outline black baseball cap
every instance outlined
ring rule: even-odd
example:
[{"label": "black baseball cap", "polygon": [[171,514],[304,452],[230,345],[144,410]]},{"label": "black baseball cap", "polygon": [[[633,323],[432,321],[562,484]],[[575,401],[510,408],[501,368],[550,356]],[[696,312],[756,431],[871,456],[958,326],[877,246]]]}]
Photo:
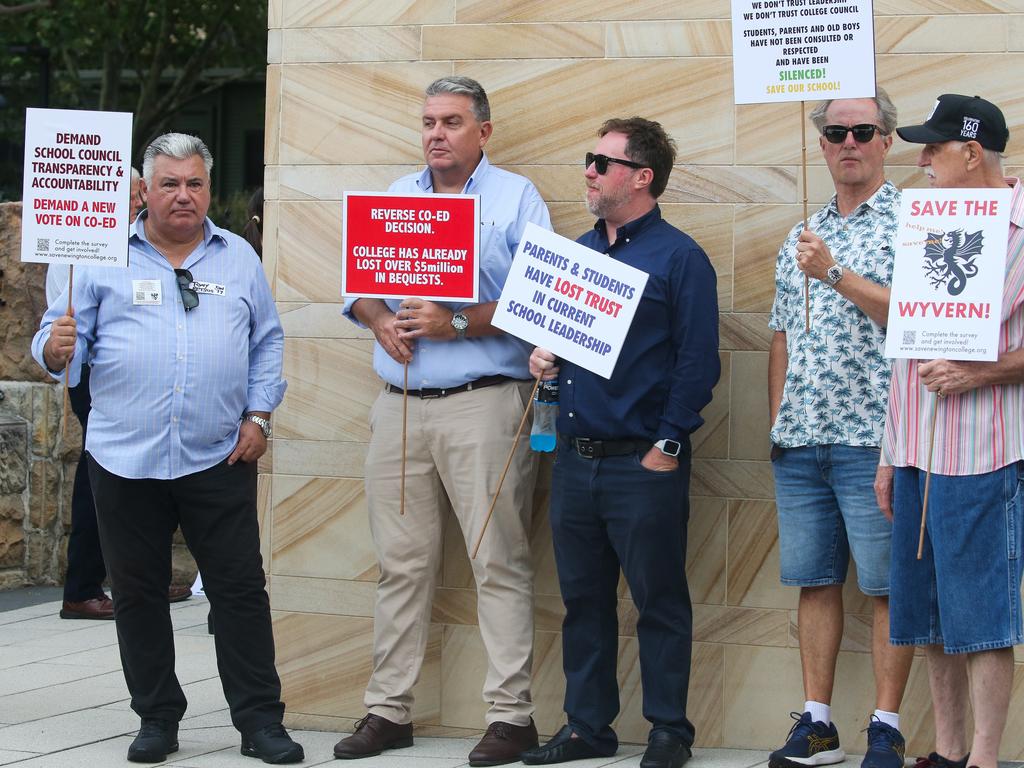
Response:
[{"label": "black baseball cap", "polygon": [[905,141],[920,144],[973,140],[978,142],[983,148],[1001,152],[1005,150],[1009,134],[1003,113],[992,103],[977,96],[972,97],[956,94],[944,94],[939,96],[930,116],[922,125],[896,128],[896,132]]}]

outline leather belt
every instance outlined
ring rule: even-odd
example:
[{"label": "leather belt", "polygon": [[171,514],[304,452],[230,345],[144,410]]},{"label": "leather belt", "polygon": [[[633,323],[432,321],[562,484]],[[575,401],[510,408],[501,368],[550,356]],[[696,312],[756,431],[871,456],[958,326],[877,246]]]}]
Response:
[{"label": "leather belt", "polygon": [[630,439],[620,440],[594,440],[586,438],[570,438],[570,446],[582,457],[588,459],[627,455],[640,450],[647,451],[654,445],[651,441]]},{"label": "leather belt", "polygon": [[418,397],[422,399],[429,399],[442,398],[455,394],[480,389],[515,380],[505,375],[485,376],[458,386],[443,388],[427,388],[416,390],[408,390],[407,393],[401,388],[388,383],[384,385],[385,392],[397,394],[407,394],[411,397]]}]

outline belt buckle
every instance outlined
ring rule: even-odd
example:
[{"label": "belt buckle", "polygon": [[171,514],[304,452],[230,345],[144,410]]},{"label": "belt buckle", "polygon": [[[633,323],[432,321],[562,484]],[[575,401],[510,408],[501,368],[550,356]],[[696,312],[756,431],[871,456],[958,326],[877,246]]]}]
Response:
[{"label": "belt buckle", "polygon": [[593,441],[583,438],[576,438],[575,445],[577,452],[581,457],[591,459],[595,458],[595,453],[596,447]]},{"label": "belt buckle", "polygon": [[438,399],[445,396],[446,391],[442,389],[434,392],[428,392],[424,390],[420,392],[420,399]]}]

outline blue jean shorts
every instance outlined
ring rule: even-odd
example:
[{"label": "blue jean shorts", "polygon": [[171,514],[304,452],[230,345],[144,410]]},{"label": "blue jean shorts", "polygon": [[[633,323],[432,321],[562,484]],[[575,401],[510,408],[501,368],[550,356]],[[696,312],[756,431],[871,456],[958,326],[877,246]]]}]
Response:
[{"label": "blue jean shorts", "polygon": [[946,653],[968,653],[1003,648],[1024,642],[1021,608],[1022,548],[1024,501],[1024,461],[982,475],[956,476],[932,474],[922,560],[917,560],[925,472],[909,466],[895,469],[893,554],[891,571],[890,630],[892,644],[905,645],[941,644]]},{"label": "blue jean shorts", "polygon": [[783,584],[805,587],[843,584],[846,579],[851,551],[857,568],[858,586],[868,596],[883,596],[889,593],[889,563],[892,526],[879,510],[874,493],[874,482],[879,460],[879,448],[837,445],[773,448],[773,466],[778,514],[781,580]]}]

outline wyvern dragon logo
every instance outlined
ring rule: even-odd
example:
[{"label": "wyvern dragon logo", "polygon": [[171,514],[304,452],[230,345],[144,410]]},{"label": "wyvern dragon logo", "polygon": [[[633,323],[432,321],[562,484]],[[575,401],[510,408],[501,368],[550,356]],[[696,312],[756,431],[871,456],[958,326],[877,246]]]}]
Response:
[{"label": "wyvern dragon logo", "polygon": [[925,259],[924,270],[934,289],[944,285],[951,296],[957,296],[965,289],[968,278],[974,277],[979,270],[974,260],[981,254],[983,238],[982,231],[966,234],[961,228],[950,232],[940,233],[929,232],[925,245]]}]

